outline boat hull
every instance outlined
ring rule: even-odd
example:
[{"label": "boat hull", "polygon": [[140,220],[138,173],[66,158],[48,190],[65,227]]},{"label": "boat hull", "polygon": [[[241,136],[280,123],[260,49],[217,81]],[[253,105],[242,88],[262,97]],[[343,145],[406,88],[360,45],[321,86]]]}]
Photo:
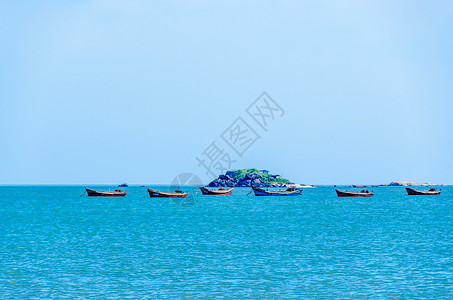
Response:
[{"label": "boat hull", "polygon": [[299,189],[291,191],[273,191],[265,190],[260,188],[254,187],[252,187],[252,188],[254,192],[255,196],[298,196],[302,194],[302,189]]},{"label": "boat hull", "polygon": [[127,192],[126,191],[122,192],[112,191],[99,191],[86,188],[87,195],[91,197],[123,197],[125,196]]},{"label": "boat hull", "polygon": [[439,195],[441,192],[441,190],[437,191],[421,191],[414,189],[410,188],[406,188],[408,195]]},{"label": "boat hull", "polygon": [[216,190],[208,189],[204,187],[200,187],[200,189],[203,195],[231,195],[233,190],[233,188],[226,190],[222,190],[218,189]]},{"label": "boat hull", "polygon": [[152,198],[187,198],[188,194],[188,192],[183,193],[169,192],[162,192],[157,190],[149,189],[148,190],[149,196]]},{"label": "boat hull", "polygon": [[373,192],[369,193],[359,192],[354,192],[344,191],[336,189],[337,196],[340,197],[371,197],[375,194]]}]

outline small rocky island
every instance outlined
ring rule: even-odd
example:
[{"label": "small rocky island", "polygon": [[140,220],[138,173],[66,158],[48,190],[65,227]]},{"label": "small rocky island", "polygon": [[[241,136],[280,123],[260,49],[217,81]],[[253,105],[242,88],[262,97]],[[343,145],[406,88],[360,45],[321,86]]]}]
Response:
[{"label": "small rocky island", "polygon": [[249,187],[253,186],[264,187],[312,187],[293,183],[287,179],[280,177],[280,175],[275,175],[271,174],[266,170],[260,170],[252,168],[253,169],[244,169],[227,171],[224,175],[219,175],[218,177],[208,184],[208,187]]}]

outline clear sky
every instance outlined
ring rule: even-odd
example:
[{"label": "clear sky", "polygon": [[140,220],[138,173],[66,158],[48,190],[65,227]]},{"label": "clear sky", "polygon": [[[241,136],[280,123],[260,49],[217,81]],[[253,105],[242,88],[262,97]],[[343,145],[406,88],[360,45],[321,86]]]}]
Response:
[{"label": "clear sky", "polygon": [[[180,172],[195,172],[206,182],[211,179],[196,160],[214,141],[235,160],[231,168],[257,167],[270,170],[300,183],[323,184],[369,184],[403,180],[453,184],[453,1],[106,1],[0,1],[0,184],[23,184],[168,183]],[[260,137],[241,157],[234,153],[220,136],[238,117],[242,117]],[[265,131],[247,115],[246,109],[265,90],[286,113],[274,119]]]}]

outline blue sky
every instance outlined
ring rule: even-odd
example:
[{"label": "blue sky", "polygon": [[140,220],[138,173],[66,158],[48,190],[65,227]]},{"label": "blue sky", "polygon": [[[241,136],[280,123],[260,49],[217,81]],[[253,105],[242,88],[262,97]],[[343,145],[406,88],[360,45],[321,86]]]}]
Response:
[{"label": "blue sky", "polygon": [[385,183],[395,180],[404,180],[453,184],[453,119],[453,18],[453,4],[449,1],[131,1],[0,1],[0,184],[21,184],[169,183],[175,175],[187,171],[196,173],[207,183],[210,179],[198,165],[196,159],[238,116],[247,117],[245,110],[264,90],[285,110],[285,115],[273,121],[266,132],[254,126],[261,138],[240,157],[236,156],[232,168],[258,167],[281,174],[297,182],[317,184]]}]

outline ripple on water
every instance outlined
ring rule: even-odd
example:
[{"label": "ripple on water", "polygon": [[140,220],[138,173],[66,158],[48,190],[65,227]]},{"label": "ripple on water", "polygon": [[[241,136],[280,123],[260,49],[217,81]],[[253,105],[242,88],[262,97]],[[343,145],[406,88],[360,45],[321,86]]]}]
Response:
[{"label": "ripple on water", "polygon": [[0,226],[0,294],[6,298],[113,297],[155,298],[164,297],[204,297],[259,298],[336,297],[341,298],[386,297],[453,297],[453,248],[452,187],[443,188],[443,194],[437,197],[408,197],[403,188],[375,188],[375,197],[368,199],[338,199],[332,187],[306,189],[301,197],[279,198],[256,197],[248,195],[249,189],[235,189],[233,196],[201,197],[193,207],[182,207],[169,200],[146,198],[146,189],[133,186],[128,188],[128,195],[124,198],[96,198],[80,197],[83,187],[42,187],[1,187]]}]

